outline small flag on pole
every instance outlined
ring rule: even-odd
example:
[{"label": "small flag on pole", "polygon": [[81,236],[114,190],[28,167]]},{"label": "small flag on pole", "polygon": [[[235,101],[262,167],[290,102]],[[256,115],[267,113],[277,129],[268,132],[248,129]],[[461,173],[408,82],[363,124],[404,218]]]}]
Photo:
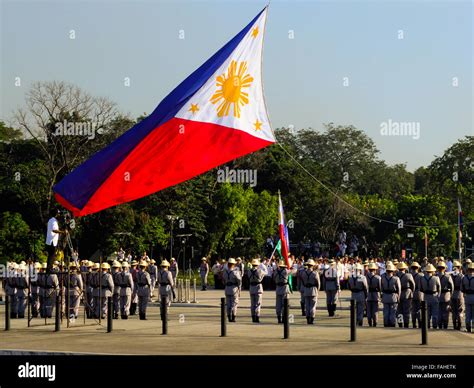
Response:
[{"label": "small flag on pole", "polygon": [[[280,239],[279,243],[277,244],[277,248],[280,254],[280,256],[284,259],[288,269],[290,268],[290,264],[288,255],[289,251],[289,242],[288,231],[287,226],[285,220],[283,207],[280,192],[279,194],[279,235]],[[278,244],[280,245],[280,249],[278,249]]]}]

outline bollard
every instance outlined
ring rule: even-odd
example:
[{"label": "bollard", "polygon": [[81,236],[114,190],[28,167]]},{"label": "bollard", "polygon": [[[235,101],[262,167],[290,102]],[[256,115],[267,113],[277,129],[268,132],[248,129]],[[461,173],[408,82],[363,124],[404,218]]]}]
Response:
[{"label": "bollard", "polygon": [[113,326],[113,310],[112,297],[107,297],[107,331],[108,333],[112,332]]},{"label": "bollard", "polygon": [[288,339],[289,337],[289,299],[285,297],[284,302],[283,315],[284,339]]},{"label": "bollard", "polygon": [[226,301],[225,297],[223,298],[221,298],[221,337],[226,337]]},{"label": "bollard", "polygon": [[182,283],[181,279],[177,279],[177,290],[178,294],[177,301],[178,303],[182,303],[182,296],[181,281]]},{"label": "bollard", "polygon": [[193,278],[193,298],[192,303],[197,303],[196,294],[196,280],[197,279]]},{"label": "bollard", "polygon": [[32,318],[31,317],[31,305],[30,301],[31,295],[30,291],[28,292],[27,307],[27,327],[30,327],[30,323]]},{"label": "bollard", "polygon": [[356,339],[356,305],[354,300],[351,300],[350,303],[350,341],[355,343]]},{"label": "bollard", "polygon": [[10,329],[10,298],[8,294],[6,294],[5,297],[5,331],[9,331]]},{"label": "bollard", "polygon": [[428,343],[427,330],[427,318],[426,303],[425,301],[421,301],[420,308],[421,306],[421,327],[422,345],[427,345]]},{"label": "bollard", "polygon": [[161,300],[161,307],[160,305],[161,310],[162,328],[162,335],[167,335],[168,333],[168,312],[167,299],[166,297],[162,297]]},{"label": "bollard", "polygon": [[59,297],[59,295],[57,295],[55,299],[55,332],[59,332],[60,331],[61,319],[61,307],[60,303],[61,301]]},{"label": "bollard", "polygon": [[190,281],[191,280],[187,279],[185,281],[185,296],[186,300],[185,301],[186,303],[190,303]]}]

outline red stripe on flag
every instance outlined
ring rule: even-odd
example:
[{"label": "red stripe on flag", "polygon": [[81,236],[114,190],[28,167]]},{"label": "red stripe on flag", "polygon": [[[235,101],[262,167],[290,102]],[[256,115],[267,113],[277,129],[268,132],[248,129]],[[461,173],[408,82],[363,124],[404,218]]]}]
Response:
[{"label": "red stripe on flag", "polygon": [[[124,160],[106,180],[95,193],[83,209],[73,212],[77,216],[81,216],[99,211],[103,209],[140,198],[192,178],[229,161],[268,146],[271,142],[251,135],[243,131],[211,123],[206,123],[174,118],[153,130]],[[71,207],[67,206],[67,202],[62,202],[66,207],[74,211]]]}]

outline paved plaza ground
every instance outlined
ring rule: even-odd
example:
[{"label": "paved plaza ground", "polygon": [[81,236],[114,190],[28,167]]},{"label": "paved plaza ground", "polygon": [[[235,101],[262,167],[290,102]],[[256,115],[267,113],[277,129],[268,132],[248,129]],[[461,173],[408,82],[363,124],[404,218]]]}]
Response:
[{"label": "paved plaza ground", "polygon": [[[222,290],[197,291],[197,303],[174,303],[171,308],[167,337],[160,334],[162,330],[158,304],[152,303],[149,307],[146,321],[140,321],[136,315],[127,320],[113,320],[113,332],[107,334],[105,321],[86,320],[85,325],[82,316],[67,329],[65,319],[60,332],[54,333],[54,320],[49,320],[45,326],[44,319],[33,319],[28,329],[26,319],[11,321],[11,331],[0,331],[0,354],[15,354],[53,352],[81,354],[205,355],[392,355],[474,355],[474,334],[449,330],[429,330],[428,345],[421,345],[421,333],[419,329],[386,328],[382,327],[372,328],[367,327],[357,328],[357,342],[350,342],[349,313],[349,291],[343,291],[341,299],[342,307],[338,304],[337,318],[328,317],[325,307],[325,294],[321,291],[315,326],[308,325],[299,308],[299,293],[291,295],[291,308],[292,320],[289,339],[283,340],[283,326],[277,324],[274,307],[275,292],[266,291],[264,297],[261,324],[251,323],[248,291],[242,291],[237,323],[227,323],[227,337],[220,338],[220,298],[224,295]],[[4,327],[4,304],[0,304],[0,328]],[[380,312],[379,320],[383,319]]]}]

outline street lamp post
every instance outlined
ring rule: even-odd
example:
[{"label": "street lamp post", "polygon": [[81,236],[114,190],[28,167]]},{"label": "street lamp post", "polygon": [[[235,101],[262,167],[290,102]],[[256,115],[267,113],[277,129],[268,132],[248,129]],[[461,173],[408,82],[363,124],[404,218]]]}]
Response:
[{"label": "street lamp post", "polygon": [[173,256],[173,227],[174,221],[178,219],[178,216],[171,215],[167,215],[168,220],[170,220],[171,227],[170,228],[170,261]]}]

